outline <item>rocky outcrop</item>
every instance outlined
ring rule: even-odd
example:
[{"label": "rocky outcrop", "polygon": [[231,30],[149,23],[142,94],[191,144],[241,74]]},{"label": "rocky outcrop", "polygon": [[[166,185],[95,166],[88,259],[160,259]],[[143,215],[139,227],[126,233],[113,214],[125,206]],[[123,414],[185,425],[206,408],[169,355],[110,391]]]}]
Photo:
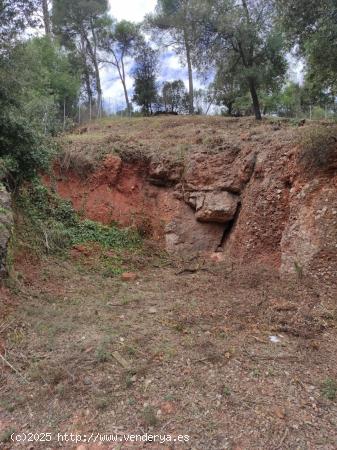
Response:
[{"label": "rocky outcrop", "polygon": [[0,279],[5,277],[7,273],[6,262],[8,246],[10,240],[13,223],[13,216],[11,208],[11,201],[10,194],[6,190],[4,186],[0,182]]},{"label": "rocky outcrop", "polygon": [[[310,177],[299,165],[298,152],[291,129],[268,129],[264,128],[255,129],[236,135],[228,134],[227,139],[215,137],[201,138],[199,133],[191,141],[198,148],[182,154],[157,153],[147,158],[128,157],[108,155],[98,170],[85,181],[72,172],[58,177],[57,189],[62,196],[72,200],[74,206],[89,218],[106,223],[117,222],[124,226],[135,226],[144,234],[164,244],[167,250],[174,253],[201,254],[210,256],[215,260],[223,259],[227,255],[240,262],[259,261],[278,268],[283,272],[295,273],[299,270],[323,274],[336,270],[337,250],[337,178],[332,173]],[[239,123],[236,127],[248,125]]]},{"label": "rocky outcrop", "polygon": [[[280,249],[281,253],[281,271],[291,274],[295,270],[305,273],[309,272],[314,273],[322,279],[327,275],[333,274],[336,280],[337,278],[337,175],[331,178],[318,178],[308,181],[305,185],[292,188],[290,196],[290,215],[282,236]],[[320,267],[323,259],[326,267]]]},{"label": "rocky outcrop", "polygon": [[197,198],[196,209],[196,217],[198,221],[202,222],[206,222],[227,223],[234,219],[239,203],[239,197],[228,192],[213,192],[211,193],[199,194]]}]

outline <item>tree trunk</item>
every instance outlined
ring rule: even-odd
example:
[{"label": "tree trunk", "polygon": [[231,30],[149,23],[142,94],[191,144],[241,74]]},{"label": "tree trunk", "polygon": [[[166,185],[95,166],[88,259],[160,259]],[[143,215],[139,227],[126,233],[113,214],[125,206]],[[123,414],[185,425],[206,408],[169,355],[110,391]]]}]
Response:
[{"label": "tree trunk", "polygon": [[190,114],[194,114],[194,94],[193,75],[193,71],[191,59],[191,53],[186,30],[184,33],[185,46],[186,50],[186,56],[188,69],[189,89],[189,112]]},{"label": "tree trunk", "polygon": [[[131,105],[130,103],[126,85],[126,80],[124,63],[123,58],[123,56],[121,60],[122,68],[122,75],[120,72],[121,79],[123,86],[126,103],[128,112],[128,115],[131,116]],[[120,71],[118,67],[119,73]]]},{"label": "tree trunk", "polygon": [[48,0],[42,0],[43,18],[44,22],[45,32],[46,35],[50,35],[51,33],[51,22],[49,10],[48,5]]},{"label": "tree trunk", "polygon": [[88,101],[89,104],[92,103],[92,98],[93,96],[91,86],[90,76],[89,72],[85,66],[84,73],[84,74],[86,90]]},{"label": "tree trunk", "polygon": [[123,87],[125,98],[128,114],[131,115],[131,105],[130,103],[128,94],[125,81],[122,79],[121,79]]},{"label": "tree trunk", "polygon": [[101,83],[100,74],[96,53],[93,49],[90,41],[88,37],[86,36],[85,38],[87,43],[87,47],[94,67],[96,85],[97,97],[97,103],[98,107],[97,116],[99,117],[101,111],[102,105],[102,90]]},{"label": "tree trunk", "polygon": [[256,88],[255,83],[253,79],[249,79],[249,86],[250,92],[252,99],[253,104],[253,108],[256,120],[260,120],[262,119],[260,107],[259,100]]}]

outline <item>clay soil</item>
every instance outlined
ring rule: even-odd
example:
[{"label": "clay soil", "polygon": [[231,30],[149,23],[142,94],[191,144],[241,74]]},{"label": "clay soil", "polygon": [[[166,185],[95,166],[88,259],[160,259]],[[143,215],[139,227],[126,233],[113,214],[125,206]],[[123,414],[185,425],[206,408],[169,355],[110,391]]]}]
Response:
[{"label": "clay soil", "polygon": [[[159,255],[134,262],[139,279],[124,283],[120,277],[108,277],[100,269],[98,251],[80,249],[63,258],[49,257],[33,265],[30,258],[21,257],[16,266],[19,274],[10,314],[2,324],[2,353],[13,368],[2,363],[0,375],[0,424],[3,449],[20,448],[136,449],[145,448],[218,450],[223,449],[336,449],[337,406],[335,396],[337,342],[335,298],[329,286],[319,286],[308,278],[280,279],[277,274],[264,267],[237,267],[233,264],[171,260]],[[57,433],[124,433],[142,434],[147,432],[170,436],[189,435],[188,444],[135,444],[101,445],[46,443],[14,444],[7,440],[11,432],[52,432],[55,440]],[[126,367],[112,356],[116,352],[126,361]]]},{"label": "clay soil", "polygon": [[[109,274],[101,263],[102,259],[121,257],[97,248],[75,248],[61,256],[46,256],[38,260],[27,253],[16,254],[11,289],[0,289],[0,448],[118,450],[127,449],[254,450],[333,450],[337,448],[337,333],[336,280],[330,276],[323,280],[318,270],[308,276],[300,270],[292,275],[281,277],[273,265],[254,261],[245,265],[225,256],[224,262],[169,257],[151,243],[145,243],[145,255],[124,255],[121,262],[124,272],[136,272],[137,278],[123,281],[121,276]],[[144,119],[132,121],[102,121],[63,139],[67,144],[59,164],[60,171],[73,171],[85,177],[97,169],[108,154],[120,154],[129,162],[137,152],[137,161],[166,151],[168,160],[179,163],[190,152],[206,149],[210,154],[224,150],[224,146],[257,146],[260,150],[274,148],[276,153],[293,144],[298,129],[283,123],[264,122],[259,125],[249,119],[236,120],[217,118],[159,118],[145,124]],[[120,442],[116,444],[61,443],[57,441],[57,433],[139,435],[146,433],[168,435],[175,439],[180,435],[189,436],[189,442],[160,444]],[[52,433],[52,442],[12,443],[11,434],[30,433]]]}]

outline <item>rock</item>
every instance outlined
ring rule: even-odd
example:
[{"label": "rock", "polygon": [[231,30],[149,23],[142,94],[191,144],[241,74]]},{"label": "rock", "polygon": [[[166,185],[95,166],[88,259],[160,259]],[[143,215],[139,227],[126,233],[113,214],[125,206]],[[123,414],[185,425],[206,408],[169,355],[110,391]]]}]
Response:
[{"label": "rock", "polygon": [[215,252],[221,242],[224,231],[224,225],[216,223],[206,223],[198,222],[195,217],[194,211],[188,206],[182,202],[176,212],[176,215],[172,221],[168,223],[165,229],[166,249],[172,253],[187,254],[189,255],[201,252]]},{"label": "rock", "polygon": [[225,260],[225,257],[223,252],[215,252],[211,254],[209,258],[210,258],[210,260],[217,263],[222,262]]},{"label": "rock", "polygon": [[156,314],[157,313],[157,309],[154,307],[152,307],[149,309],[149,313],[152,314]]},{"label": "rock", "polygon": [[10,195],[6,190],[0,182],[0,279],[5,277],[7,275],[7,271],[6,262],[9,242],[11,237],[12,229],[14,221],[11,206],[11,199]]},{"label": "rock", "polygon": [[138,279],[138,275],[136,273],[130,272],[124,272],[121,277],[122,281],[126,282],[130,282],[134,281]]},{"label": "rock", "polygon": [[180,181],[182,175],[183,169],[183,165],[180,163],[174,162],[167,160],[163,160],[159,161],[151,161],[149,168],[148,174],[148,178],[149,182],[157,186],[168,186],[176,184]]},{"label": "rock", "polygon": [[204,222],[209,222],[226,223],[233,219],[237,210],[239,203],[239,197],[228,192],[220,192],[216,193],[206,193],[202,202],[199,196],[196,206],[197,211],[196,216],[197,220]]}]

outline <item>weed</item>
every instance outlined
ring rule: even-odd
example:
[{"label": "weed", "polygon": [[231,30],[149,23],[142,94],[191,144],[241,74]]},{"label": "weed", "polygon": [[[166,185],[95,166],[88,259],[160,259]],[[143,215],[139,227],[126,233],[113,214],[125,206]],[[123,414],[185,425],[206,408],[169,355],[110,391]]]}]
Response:
[{"label": "weed", "polygon": [[164,400],[167,401],[175,401],[176,399],[175,395],[170,393],[170,394],[165,395]]},{"label": "weed", "polygon": [[143,420],[146,426],[156,426],[158,423],[158,419],[155,412],[154,408],[150,406],[148,406],[144,408],[143,413]]},{"label": "weed", "polygon": [[297,261],[295,261],[294,264],[294,268],[297,275],[299,279],[302,279],[303,277],[303,270],[302,265],[301,267]]},{"label": "weed", "polygon": [[109,403],[106,397],[97,397],[99,398],[95,398],[95,402],[94,403],[96,408],[100,410],[104,410],[108,408]]},{"label": "weed", "polygon": [[228,386],[224,385],[222,388],[222,395],[226,397],[229,397],[231,394],[230,388]]},{"label": "weed", "polygon": [[107,362],[110,358],[110,353],[108,349],[108,343],[105,339],[103,342],[99,344],[95,352],[95,358],[98,363],[102,363]]},{"label": "weed", "polygon": [[[22,242],[37,254],[50,253],[57,253],[72,246],[87,243],[97,243],[103,248],[113,248],[119,250],[135,250],[141,248],[142,242],[138,233],[133,229],[120,229],[116,226],[107,226],[88,220],[81,220],[79,216],[73,209],[71,203],[63,200],[36,181],[28,188],[22,189],[16,200],[16,207],[21,216],[21,222],[18,232]],[[106,271],[107,276],[121,274],[120,260],[114,266],[113,261],[107,264]]]},{"label": "weed", "polygon": [[329,400],[333,401],[336,399],[337,393],[337,384],[336,380],[330,378],[326,378],[328,379],[324,380],[321,386],[321,392],[324,397]]},{"label": "weed", "polygon": [[130,346],[127,346],[126,349],[127,353],[131,356],[134,356],[137,352],[137,351],[134,347]]},{"label": "weed", "polygon": [[129,371],[126,375],[125,380],[125,384],[127,388],[131,388],[132,387],[134,382],[134,377],[133,379],[134,375],[131,373]]},{"label": "weed", "polygon": [[261,373],[260,374],[260,370],[258,368],[254,368],[251,372],[251,376],[255,378],[259,378]]},{"label": "weed", "polygon": [[9,430],[5,430],[0,436],[0,443],[4,444],[5,443],[9,442],[11,439],[12,434],[15,432],[13,429],[7,429]]}]

